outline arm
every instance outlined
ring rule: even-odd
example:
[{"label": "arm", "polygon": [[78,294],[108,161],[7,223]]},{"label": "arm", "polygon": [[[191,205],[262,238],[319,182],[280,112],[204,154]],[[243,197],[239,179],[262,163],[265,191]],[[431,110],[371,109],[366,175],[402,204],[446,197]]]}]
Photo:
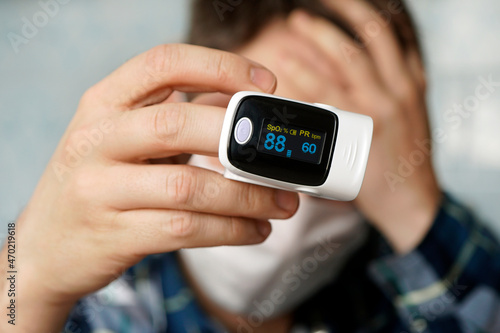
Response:
[{"label": "arm", "polygon": [[431,228],[418,247],[405,255],[392,255],[373,261],[370,267],[370,275],[386,296],[393,304],[402,322],[416,331],[426,329],[432,332],[500,332],[500,245],[490,232],[480,225],[472,214],[465,208],[449,197],[445,197]]},{"label": "arm", "polygon": [[[225,109],[212,106],[188,103],[173,103],[173,91],[218,91],[229,94],[241,90],[273,91],[277,81],[269,71],[236,55],[204,48],[184,45],[162,45],[134,58],[85,93],[74,117],[53,156],[30,201],[17,223],[18,293],[16,297],[20,316],[15,326],[0,320],[0,332],[55,332],[62,326],[69,311],[78,299],[108,284],[147,255],[172,251],[186,247],[246,244],[261,243],[270,232],[269,218],[286,218],[292,215],[299,203],[296,194],[230,181],[214,172],[176,163],[182,153],[216,155]],[[0,304],[5,309],[8,303],[6,278],[0,278]],[[204,186],[208,183],[213,185],[208,192]],[[5,247],[0,256],[6,258]]]}]

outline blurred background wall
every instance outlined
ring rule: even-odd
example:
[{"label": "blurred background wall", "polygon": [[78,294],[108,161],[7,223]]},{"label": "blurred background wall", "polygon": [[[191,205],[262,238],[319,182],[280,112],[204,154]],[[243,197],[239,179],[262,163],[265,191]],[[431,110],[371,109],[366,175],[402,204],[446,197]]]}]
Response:
[{"label": "blurred background wall", "polygon": [[[182,41],[187,23],[189,1],[165,0],[134,1],[58,0],[59,6],[46,9],[37,1],[1,0],[0,8],[0,237],[6,234],[8,222],[14,221],[27,202],[52,153],[77,107],[79,99],[84,91],[130,58],[158,44]],[[500,20],[496,17],[500,10],[500,2],[493,0],[407,0],[419,27],[428,69],[429,101],[432,128],[444,131],[445,139],[435,145],[435,162],[441,183],[451,193],[475,209],[478,215],[500,235],[500,87],[496,87],[488,97],[473,105],[476,89],[481,83],[480,78],[500,82]],[[35,19],[43,26],[28,34],[29,38],[13,48],[9,38],[13,33],[23,37],[23,26]],[[457,105],[468,105],[474,109],[468,116],[459,116],[451,111]],[[44,11],[49,14],[44,22]]]}]

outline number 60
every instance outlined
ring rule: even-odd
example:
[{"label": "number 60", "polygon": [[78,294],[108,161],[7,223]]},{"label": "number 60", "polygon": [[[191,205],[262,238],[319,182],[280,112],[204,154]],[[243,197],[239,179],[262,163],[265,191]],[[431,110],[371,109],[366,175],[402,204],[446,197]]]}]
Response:
[{"label": "number 60", "polygon": [[311,144],[307,142],[305,142],[302,147],[302,151],[305,153],[307,153],[314,154],[316,152],[317,148],[315,144]]}]

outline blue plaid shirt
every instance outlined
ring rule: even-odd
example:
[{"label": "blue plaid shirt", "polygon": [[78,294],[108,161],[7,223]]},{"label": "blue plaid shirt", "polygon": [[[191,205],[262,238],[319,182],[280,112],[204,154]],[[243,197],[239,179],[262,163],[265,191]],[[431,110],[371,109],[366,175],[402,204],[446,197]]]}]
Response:
[{"label": "blue plaid shirt", "polygon": [[[295,310],[293,332],[446,332],[500,332],[500,245],[490,232],[480,225],[469,211],[447,196],[444,200],[432,227],[419,247],[404,256],[394,254],[381,236],[374,229],[362,248],[351,258],[340,276]],[[175,333],[186,332],[224,332],[223,328],[206,315],[195,299],[181,272],[176,253],[167,253],[148,257],[128,271],[124,275],[104,289],[81,300],[74,308],[62,332],[68,333],[113,332],[119,333],[134,332],[146,333],[161,332]],[[252,325],[247,321],[242,328],[242,332],[252,332]]]}]

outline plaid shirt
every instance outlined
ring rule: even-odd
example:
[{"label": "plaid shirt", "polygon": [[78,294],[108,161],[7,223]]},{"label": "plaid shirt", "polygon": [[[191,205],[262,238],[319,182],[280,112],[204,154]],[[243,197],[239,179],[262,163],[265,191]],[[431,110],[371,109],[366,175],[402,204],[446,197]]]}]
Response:
[{"label": "plaid shirt", "polygon": [[[471,213],[446,195],[432,227],[423,241],[414,251],[403,256],[395,255],[381,236],[373,229],[364,246],[351,258],[340,276],[295,310],[293,332],[395,332],[399,333],[422,332],[500,332],[500,245],[487,229],[479,225]],[[63,331],[67,333],[178,332],[224,332],[224,329],[206,315],[196,301],[180,270],[175,252],[148,257],[107,287],[81,300],[74,308]],[[254,332],[250,320],[242,322],[239,332]]]}]

